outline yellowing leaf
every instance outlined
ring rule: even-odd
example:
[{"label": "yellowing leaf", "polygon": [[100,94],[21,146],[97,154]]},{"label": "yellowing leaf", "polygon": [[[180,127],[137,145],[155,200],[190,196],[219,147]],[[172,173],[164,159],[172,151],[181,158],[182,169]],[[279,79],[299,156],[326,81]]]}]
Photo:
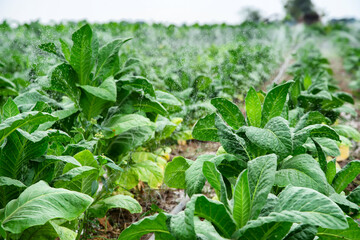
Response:
[{"label": "yellowing leaf", "polygon": [[342,161],[348,159],[349,155],[349,146],[341,144],[339,147],[340,151],[340,155],[338,157],[337,155],[337,159],[336,157],[337,161]]}]

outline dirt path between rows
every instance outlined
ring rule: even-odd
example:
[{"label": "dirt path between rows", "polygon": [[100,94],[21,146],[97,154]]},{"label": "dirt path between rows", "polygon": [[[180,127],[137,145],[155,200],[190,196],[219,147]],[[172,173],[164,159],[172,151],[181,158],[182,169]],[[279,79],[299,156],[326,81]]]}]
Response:
[{"label": "dirt path between rows", "polygon": [[[324,43],[321,49],[323,54],[329,61],[330,68],[332,69],[334,79],[336,80],[341,91],[347,92],[354,96],[355,104],[354,104],[356,112],[359,114],[355,117],[348,114],[341,114],[342,120],[341,122],[354,128],[360,131],[360,125],[359,116],[360,112],[358,108],[360,101],[353,93],[349,87],[352,77],[344,68],[343,64],[343,60],[334,49],[334,47],[329,43]],[[351,161],[356,159],[360,159],[360,143],[358,142],[352,141],[353,143],[348,159],[338,162],[341,167],[343,167]],[[351,191],[355,188],[360,185],[360,176],[359,174],[355,180],[351,183],[350,183],[346,189],[346,191]]]}]

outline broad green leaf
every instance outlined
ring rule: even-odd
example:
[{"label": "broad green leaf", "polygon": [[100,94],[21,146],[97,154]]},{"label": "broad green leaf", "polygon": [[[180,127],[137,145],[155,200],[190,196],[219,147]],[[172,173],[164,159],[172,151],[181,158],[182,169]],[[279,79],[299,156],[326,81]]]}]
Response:
[{"label": "broad green leaf", "polygon": [[142,208],[138,202],[133,198],[129,196],[123,195],[116,195],[101,200],[97,202],[89,208],[89,213],[92,217],[101,218],[105,216],[107,211],[110,209],[116,208],[120,208],[128,210],[131,213],[140,213],[142,212]]},{"label": "broad green leaf", "polygon": [[153,188],[157,188],[162,184],[163,180],[163,174],[164,176],[163,168],[158,165],[154,162],[150,160],[147,160],[136,163],[135,167],[138,173],[139,179],[144,182],[147,182],[150,187]]},{"label": "broad green leaf", "polygon": [[301,92],[301,83],[300,78],[296,78],[295,82],[294,83],[291,87],[290,92],[290,96],[292,101],[295,106],[296,106],[298,102],[298,101],[297,97],[298,98]]},{"label": "broad green leaf", "polygon": [[251,198],[251,212],[250,219],[256,219],[259,215],[261,210],[266,203],[267,198],[273,185],[274,185],[276,168],[277,166],[277,157],[273,154],[262,156],[248,162],[248,176]]},{"label": "broad green leaf", "polygon": [[123,88],[127,90],[134,91],[141,91],[145,94],[148,94],[153,97],[156,97],[154,88],[152,84],[146,78],[138,76],[133,76],[128,79],[122,79],[117,81],[116,84],[119,88]]},{"label": "broad green leaf", "polygon": [[[68,109],[54,111],[50,114],[59,119],[57,120],[63,120],[69,117],[79,111],[79,109],[73,105],[68,108]],[[48,122],[44,123],[39,126],[39,130],[44,130],[49,129],[53,124],[54,126],[55,121],[51,122]]]},{"label": "broad green leaf", "polygon": [[48,112],[49,113],[51,112],[51,108],[49,104],[41,101],[39,102],[37,102],[31,109],[31,111]]},{"label": "broad green leaf", "polygon": [[236,229],[236,226],[234,222],[226,208],[223,204],[217,201],[211,200],[200,194],[196,199],[195,206],[195,215],[204,218],[209,221],[213,223],[213,224],[217,229],[220,235],[226,238],[230,238],[233,233]]},{"label": "broad green leaf", "polygon": [[295,127],[299,120],[304,114],[304,109],[302,108],[297,107],[297,108],[290,110],[288,116],[289,126],[293,128],[294,127]]},{"label": "broad green leaf", "polygon": [[348,226],[345,216],[340,208],[332,201],[324,195],[314,190],[308,188],[288,186],[279,194],[279,201],[273,212],[269,215],[264,217],[259,217],[258,219],[250,221],[241,229],[234,234],[233,237],[241,237],[249,228],[256,228],[268,223],[285,222],[300,223],[318,226],[325,228],[338,229],[346,229]]},{"label": "broad green leaf", "polygon": [[190,166],[193,162],[186,159],[180,156],[173,158],[172,161],[167,164],[165,169],[164,178],[164,183],[168,186],[174,188],[176,188],[185,189],[186,185],[185,178],[185,172]]},{"label": "broad green leaf", "polygon": [[[168,218],[164,213],[160,213],[154,215],[150,217],[145,218],[131,225],[123,231],[121,233],[118,239],[119,240],[136,240],[140,239],[143,235],[150,233],[165,233],[169,234],[170,233],[166,223]],[[169,240],[173,239],[170,234]]]},{"label": "broad green leaf", "polygon": [[15,88],[16,86],[12,81],[2,76],[0,76],[0,86],[2,87],[6,87]]},{"label": "broad green leaf", "polygon": [[267,216],[272,212],[273,212],[275,208],[278,203],[278,197],[275,195],[271,193],[269,193],[265,206],[262,209],[259,216],[264,217],[262,216]]},{"label": "broad green leaf", "polygon": [[246,135],[250,141],[259,147],[271,153],[275,153],[283,158],[289,155],[292,151],[292,138],[290,128],[286,120],[280,117],[277,117],[270,119],[263,129],[254,127],[246,127]]},{"label": "broad green leaf", "polygon": [[82,108],[84,116],[89,120],[94,117],[100,114],[104,109],[104,107],[112,103],[116,102],[116,98],[117,94],[116,90],[116,86],[113,78],[109,77],[97,87],[92,86],[88,85],[79,85],[83,89],[80,101],[80,105]]},{"label": "broad green leaf", "polygon": [[339,114],[344,113],[350,114],[351,116],[356,117],[357,117],[357,113],[355,109],[352,105],[346,104],[345,104],[341,106],[333,109],[334,112]]},{"label": "broad green leaf", "polygon": [[36,129],[38,125],[50,121],[54,121],[58,119],[49,114],[35,111],[36,112],[25,112],[9,118],[4,121],[0,124],[0,143],[2,143],[4,139],[16,130],[16,129],[21,128],[25,128],[30,126],[30,129]]},{"label": "broad green leaf", "polygon": [[8,99],[2,108],[2,111],[3,119],[7,119],[7,118],[15,116],[20,113],[17,106],[14,101],[10,98],[8,98]]},{"label": "broad green leaf", "polygon": [[334,159],[332,160],[327,163],[327,167],[326,174],[327,182],[330,184],[332,184],[334,178],[336,174],[336,159]]},{"label": "broad green leaf", "polygon": [[249,122],[249,125],[255,127],[260,127],[261,125],[261,102],[255,89],[251,87],[248,92],[245,99],[246,109],[247,118]]},{"label": "broad green leaf", "polygon": [[333,126],[333,128],[338,134],[347,138],[352,139],[355,141],[360,141],[360,134],[357,130],[350,126],[346,125],[337,125]]},{"label": "broad green leaf", "polygon": [[71,48],[70,63],[74,70],[77,72],[80,85],[89,85],[89,79],[90,73],[95,63],[96,58],[98,49],[98,44],[96,38],[93,34],[91,27],[87,24],[86,24],[72,34],[73,47]]},{"label": "broad green leaf", "polygon": [[194,195],[186,205],[186,207],[184,211],[182,211],[176,215],[171,217],[170,226],[170,232],[172,236],[176,239],[187,239],[191,240],[191,239],[195,240],[196,239],[196,235],[194,225],[195,203],[197,199],[197,195]]},{"label": "broad green leaf", "polygon": [[316,103],[324,101],[331,102],[332,98],[332,97],[331,93],[326,90],[322,90],[322,91],[316,93],[316,94],[305,92],[303,91],[300,95],[298,99],[302,102],[305,103]]},{"label": "broad green leaf", "polygon": [[250,158],[249,154],[246,148],[246,143],[244,139],[240,137],[232,131],[232,129],[226,125],[220,117],[216,116],[215,119],[215,123],[217,130],[217,135],[219,136],[220,142],[222,146],[225,150],[228,153],[233,154],[246,161],[248,161]]},{"label": "broad green leaf", "polygon": [[4,217],[4,208],[3,208],[1,209],[0,210],[0,238],[1,236],[4,240],[5,239],[7,234],[5,230],[4,230],[2,226],[2,222]]},{"label": "broad green leaf", "polygon": [[321,169],[319,163],[309,155],[304,154],[289,158],[283,161],[279,169],[276,173],[275,182],[276,186],[285,187],[289,185],[300,187],[304,187],[311,188],[320,192],[326,195],[330,194],[331,188],[327,182],[326,177],[324,173]]},{"label": "broad green leaf", "polygon": [[147,118],[137,114],[130,114],[124,115],[120,114],[116,114],[104,123],[104,127],[112,130],[104,132],[105,138],[112,138],[111,142],[107,144],[107,151],[110,157],[117,157],[122,154],[125,154],[129,151],[141,145],[153,137],[155,133],[156,125]]},{"label": "broad green leaf", "polygon": [[44,94],[39,93],[36,89],[30,89],[30,90],[23,93],[22,93],[14,99],[14,101],[18,107],[22,112],[31,111],[38,102],[42,102],[46,103],[51,106],[55,106],[57,108],[62,108],[62,105],[58,103],[58,102]]},{"label": "broad green leaf", "polygon": [[324,110],[328,110],[330,111],[336,108],[341,107],[344,103],[343,101],[333,95],[332,94],[332,99],[330,100],[323,100],[322,103],[322,109]]},{"label": "broad green leaf", "polygon": [[38,47],[42,50],[55,55],[56,56],[57,56],[61,58],[62,58],[61,54],[56,46],[53,42],[47,42],[49,43],[44,43],[39,45]]},{"label": "broad green leaf", "polygon": [[81,140],[79,143],[75,144],[68,144],[65,149],[65,151],[61,154],[66,155],[71,155],[71,156],[76,154],[84,150],[88,150],[92,151],[93,150],[95,145],[98,142],[94,140],[90,141]]},{"label": "broad green leaf", "polygon": [[348,200],[357,204],[360,205],[360,188],[359,186],[357,187],[352,191],[350,193],[347,197]]},{"label": "broad green leaf", "polygon": [[221,173],[224,177],[229,178],[233,178],[231,177],[237,178],[243,169],[247,168],[247,163],[244,161],[238,158],[233,155],[225,153],[218,156],[214,158],[214,164],[215,162],[217,168]]},{"label": "broad green leaf", "polygon": [[82,166],[74,157],[68,156],[56,156],[50,155],[46,155],[43,157],[47,160],[44,161],[53,161],[51,162],[60,161],[66,163],[73,164],[74,166],[78,166],[78,167]]},{"label": "broad green leaf", "polygon": [[68,63],[69,61],[70,63],[71,54],[71,50],[67,42],[60,38],[59,40],[61,45],[61,49],[64,56]]},{"label": "broad green leaf", "polygon": [[201,220],[197,217],[194,218],[195,229],[197,236],[201,238],[201,239],[214,240],[226,240],[225,238],[221,237],[214,227],[209,221],[205,220]]},{"label": "broad green leaf", "polygon": [[[323,138],[315,137],[311,139],[313,139],[317,142],[322,149],[325,155],[335,157],[340,155],[340,151],[337,143],[333,140],[328,138]],[[305,144],[303,146],[309,151],[313,153],[317,152],[317,150],[316,146],[313,141],[309,138]]]},{"label": "broad green leaf", "polygon": [[143,130],[144,132],[147,128],[153,132],[155,131],[155,124],[152,122],[147,118],[137,114],[129,114],[125,115],[121,114],[118,114],[113,116],[108,120],[104,123],[104,127],[111,129],[111,131],[107,132],[104,133],[105,137],[107,138],[111,138],[118,135],[128,132],[129,132],[133,129],[135,130],[139,128]]},{"label": "broad green leaf", "polygon": [[67,185],[74,181],[77,181],[82,179],[83,178],[87,177],[92,174],[97,173],[98,169],[88,166],[80,166],[82,167],[77,167],[72,169],[65,173],[55,179],[54,180],[54,186],[58,188],[66,188]]},{"label": "broad green leaf", "polygon": [[324,115],[317,111],[310,111],[312,112],[308,112],[303,115],[298,122],[295,127],[295,132],[300,130],[310,125],[317,124],[329,124],[330,122],[330,120],[324,116]]},{"label": "broad green leaf", "polygon": [[4,208],[9,201],[18,197],[21,192],[26,186],[21,182],[17,180],[3,176],[0,176],[0,209]]},{"label": "broad green leaf", "polygon": [[[191,222],[187,221],[188,219],[184,211],[182,211],[174,216],[171,217],[170,225],[170,229],[171,235],[177,239],[191,239],[195,240],[196,238],[194,226],[194,209],[192,209],[192,215],[191,213],[192,220]],[[184,210],[188,212],[189,209]]]},{"label": "broad green leaf", "polygon": [[289,231],[291,227],[292,223],[286,222],[278,222],[274,223],[267,223],[255,228],[250,228],[246,231],[245,232],[241,239],[248,240],[279,240],[283,238]]},{"label": "broad green leaf", "polygon": [[205,177],[209,183],[214,189],[217,195],[219,200],[224,204],[224,206],[228,207],[228,203],[227,196],[226,187],[222,176],[218,169],[216,167],[215,163],[208,161],[203,162],[203,167],[202,171]]},{"label": "broad green leaf", "polygon": [[60,239],[61,240],[75,240],[77,236],[77,233],[65,227],[61,226],[60,226],[53,221],[49,221],[49,222],[52,226],[58,235]]},{"label": "broad green leaf", "polygon": [[219,140],[218,135],[218,131],[215,125],[215,118],[216,114],[214,113],[213,113],[201,119],[199,119],[193,128],[192,133],[193,138],[203,141],[209,141],[218,142]]},{"label": "broad green leaf", "polygon": [[281,117],[285,119],[289,119],[289,105],[287,104],[285,104],[282,112],[280,116]]},{"label": "broad green leaf", "polygon": [[312,81],[310,76],[307,74],[306,74],[303,81],[304,87],[305,91],[306,90],[312,85]]},{"label": "broad green leaf", "polygon": [[349,183],[351,183],[360,173],[360,161],[358,160],[354,160],[350,162],[345,166],[345,167],[338,172],[336,174],[333,180],[332,185],[337,193],[339,193],[345,189]]},{"label": "broad green leaf", "polygon": [[180,118],[175,118],[170,121],[168,118],[160,116],[158,116],[156,120],[156,134],[155,138],[158,140],[162,140],[170,137],[177,127],[182,121],[182,119]]},{"label": "broad green leaf", "polygon": [[[54,239],[58,238],[59,235],[54,229],[49,220],[45,225],[31,227],[25,230],[21,235],[21,239],[24,240],[45,240]],[[76,233],[74,232],[72,233],[75,233],[75,238],[72,239],[75,239],[76,237]]]},{"label": "broad green leaf", "polygon": [[144,112],[147,112],[159,114],[164,116],[168,115],[168,113],[164,106],[159,102],[155,100],[152,100],[147,98],[143,98],[140,100],[139,98],[138,100],[134,105],[133,103],[134,108]]},{"label": "broad green leaf", "polygon": [[54,67],[50,74],[48,86],[42,86],[45,88],[50,90],[59,92],[65,94],[77,104],[78,104],[79,100],[80,92],[78,88],[76,87],[77,77],[76,73],[70,65],[66,63],[62,63]]},{"label": "broad green leaf", "polygon": [[163,158],[152,153],[146,152],[133,152],[131,155],[131,160],[137,164],[130,166],[137,169],[137,172],[140,179],[141,180],[148,183],[149,186],[153,188],[157,188],[161,185],[163,181],[164,169],[167,162],[166,159]]},{"label": "broad green leaf", "polygon": [[317,232],[317,228],[318,227],[305,224],[301,224],[297,226],[292,230],[290,232],[284,239],[285,240],[313,240]]},{"label": "broad green leaf", "polygon": [[[63,187],[67,189],[87,194],[91,196],[96,192],[93,188],[93,183],[97,180],[99,172],[99,168],[98,164],[93,155],[89,150],[84,150],[73,156],[83,167],[87,166],[87,168],[77,167],[70,163],[66,164],[63,170],[63,175],[59,178],[60,183],[59,184]],[[77,169],[78,170],[72,170]]]},{"label": "broad green leaf", "polygon": [[[41,181],[27,188],[16,200],[12,200],[4,209],[4,217],[2,223],[2,227],[7,231],[14,233],[20,233],[30,227],[44,224],[48,221],[54,219],[65,219],[69,221],[73,220],[86,210],[92,202],[92,198],[84,194],[63,189],[57,189],[49,187],[45,182]],[[51,201],[51,205],[47,203]]]},{"label": "broad green leaf", "polygon": [[334,193],[330,195],[329,198],[336,203],[342,208],[344,212],[348,213],[354,210],[356,211],[356,212],[360,210],[360,207],[356,204],[350,201],[344,196],[337,193]]},{"label": "broad green leaf", "polygon": [[23,181],[26,176],[28,171],[29,161],[36,158],[41,157],[46,151],[48,147],[48,143],[49,139],[47,134],[44,132],[37,131],[31,134],[24,131],[18,131],[21,129],[17,129],[17,130],[9,135],[5,144],[1,152],[0,159],[0,176],[4,176]]},{"label": "broad green leaf", "polygon": [[236,183],[234,188],[233,209],[233,217],[236,223],[238,228],[242,227],[246,224],[250,217],[251,209],[251,200],[249,184],[248,179],[248,170],[244,170],[239,176]]},{"label": "broad green leaf", "polygon": [[[124,155],[140,146],[154,137],[155,131],[155,124],[148,120],[146,121],[142,121],[141,120],[142,124],[137,126],[133,126],[125,131],[121,132],[119,135],[115,135],[107,145],[106,151],[110,157],[116,158],[120,155]],[[118,124],[116,128],[119,126]],[[136,115],[138,114],[133,114]],[[140,116],[142,115],[137,115]]]},{"label": "broad green leaf", "polygon": [[215,98],[211,100],[211,104],[215,107],[227,124],[236,130],[240,128],[242,126],[246,124],[243,114],[235,104],[224,98]]},{"label": "broad green leaf", "polygon": [[[329,89],[329,85],[328,78],[325,78],[320,75],[317,76],[312,78],[312,83],[307,90],[309,91],[307,92],[311,92],[313,93],[318,92],[322,90],[324,90],[328,91]],[[326,59],[325,61],[327,61]]]},{"label": "broad green leaf", "polygon": [[275,117],[280,116],[283,110],[286,100],[289,89],[293,82],[289,81],[272,89],[268,92],[265,98],[262,110],[262,115],[261,126],[265,126],[266,123],[271,119]]},{"label": "broad green leaf", "polygon": [[[33,183],[42,180],[49,182],[53,181],[54,177],[56,177],[59,172],[58,172],[61,168],[62,165],[68,163],[73,165],[75,167],[80,167],[81,165],[76,159],[70,156],[57,156],[47,155],[32,160],[38,162],[32,170],[35,171],[35,175],[33,177],[32,181]],[[57,164],[58,162],[62,162],[63,164]]]},{"label": "broad green leaf", "polygon": [[341,230],[337,229],[333,229],[319,228],[317,233],[316,236],[318,236],[320,240],[335,240],[339,239],[350,240],[359,240],[360,238],[360,227],[357,225],[359,224],[349,217],[346,217],[349,227],[346,229]]},{"label": "broad green leaf", "polygon": [[164,91],[157,90],[155,91],[156,99],[156,100],[160,102],[161,104],[167,108],[169,106],[174,106],[178,107],[182,106],[182,102],[173,95],[169,93]]},{"label": "broad green leaf", "polygon": [[137,171],[137,169],[133,167],[127,167],[123,169],[123,170],[120,174],[116,183],[117,184],[125,189],[127,189],[129,190],[135,187],[139,182],[139,177]]},{"label": "broad green leaf", "polygon": [[335,130],[326,125],[320,124],[315,124],[306,127],[294,133],[293,140],[293,148],[295,152],[299,148],[306,142],[309,137],[321,137],[328,138],[332,139],[336,141],[340,141],[339,135],[337,134]]},{"label": "broad green leaf", "polygon": [[215,157],[212,155],[202,155],[197,158],[197,159],[185,172],[185,176],[186,190],[187,194],[191,197],[194,194],[201,193],[203,187],[206,179],[202,172],[203,164],[206,161],[208,161]]},{"label": "broad green leaf", "polygon": [[43,240],[56,239],[57,237],[61,240],[75,240],[77,235],[76,233],[68,228],[61,226],[57,224],[53,221],[49,221],[44,225],[40,226],[36,226],[26,229],[21,235],[21,239],[24,240]]},{"label": "broad green leaf", "polygon": [[321,168],[325,174],[327,171],[327,163],[326,156],[320,144],[319,144],[313,137],[312,140],[316,147],[318,160],[319,163]]},{"label": "broad green leaf", "polygon": [[346,92],[337,92],[333,94],[335,95],[333,96],[335,96],[340,99],[351,104],[354,104],[354,100],[351,94],[350,94]]},{"label": "broad green leaf", "polygon": [[98,60],[94,79],[95,78],[100,77],[104,79],[115,74],[116,69],[114,65],[115,63],[116,65],[116,60],[114,59],[118,58],[118,53],[120,49],[121,46],[131,38],[127,38],[129,39],[116,39],[108,43],[99,49],[99,51]]},{"label": "broad green leaf", "polygon": [[194,84],[194,86],[197,90],[202,91],[206,90],[210,85],[212,83],[212,79],[208,77],[204,76],[199,76],[195,79]]}]

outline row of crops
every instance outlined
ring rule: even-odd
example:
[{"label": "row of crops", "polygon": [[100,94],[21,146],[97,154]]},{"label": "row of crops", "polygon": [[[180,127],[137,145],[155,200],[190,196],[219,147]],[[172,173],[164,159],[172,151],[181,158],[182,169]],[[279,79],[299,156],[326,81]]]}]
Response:
[{"label": "row of crops", "polygon": [[[48,26],[34,23],[13,27],[5,22],[0,25],[0,88],[1,113],[0,140],[0,239],[91,239],[96,237],[93,231],[100,219],[105,220],[109,210],[122,209],[132,214],[144,213],[144,209],[135,198],[134,189],[183,189],[189,198],[184,209],[176,213],[168,213],[157,207],[150,216],[143,215],[121,232],[117,239],[139,239],[145,235],[154,233],[155,239],[318,239],[357,239],[360,235],[357,219],[359,218],[360,188],[347,189],[360,172],[360,161],[350,159],[342,169],[337,162],[343,154],[340,149],[351,149],[355,142],[360,141],[360,132],[346,124],[345,118],[356,118],[356,106],[352,95],[341,90],[327,59],[323,55],[319,39],[325,40],[344,61],[344,67],[354,79],[358,78],[360,33],[356,26],[335,25],[312,27],[246,23],[239,26],[217,25],[173,26],[122,23],[95,24],[71,23]],[[220,142],[217,154],[203,154],[194,161],[181,156],[169,157],[178,144],[189,141]],[[282,64],[290,56],[292,60],[283,82],[273,82]],[[204,192],[207,184],[211,187],[212,195]],[[356,87],[356,80],[349,85]]]}]

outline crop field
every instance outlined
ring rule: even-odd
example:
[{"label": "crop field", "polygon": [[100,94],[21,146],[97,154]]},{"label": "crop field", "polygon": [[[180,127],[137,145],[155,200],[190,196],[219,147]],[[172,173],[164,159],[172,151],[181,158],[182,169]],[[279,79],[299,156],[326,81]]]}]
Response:
[{"label": "crop field", "polygon": [[129,240],[145,239],[216,240],[226,239],[265,240],[360,239],[360,131],[360,22],[331,22],[324,24],[290,24],[286,22],[245,22],[239,25],[217,24],[178,25],[122,22],[97,23],[91,24],[84,21],[49,24],[35,22],[14,26],[4,20],[0,26],[0,240],[48,240],[110,239]]}]

